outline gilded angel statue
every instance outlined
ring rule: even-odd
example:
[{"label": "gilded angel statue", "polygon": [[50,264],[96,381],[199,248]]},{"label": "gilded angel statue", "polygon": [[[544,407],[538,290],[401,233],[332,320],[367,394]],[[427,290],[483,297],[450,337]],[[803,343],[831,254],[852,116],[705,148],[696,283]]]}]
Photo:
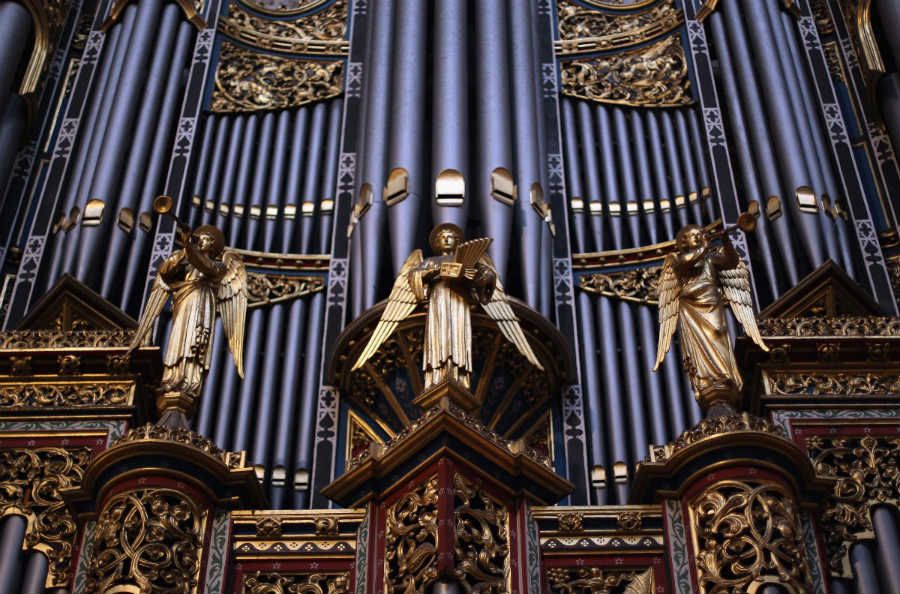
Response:
[{"label": "gilded angel statue", "polygon": [[726,320],[725,307],[729,306],[749,337],[764,350],[769,350],[760,334],[753,309],[749,272],[728,238],[729,229],[722,233],[724,241],[720,247],[711,246],[707,234],[699,225],[686,225],[676,236],[676,252],[667,256],[664,262],[659,283],[659,317],[660,329],[655,372],[659,367],[670,347],[676,324],[679,330],[684,370],[688,375],[698,400],[705,411],[717,404],[731,406],[737,403],[743,382],[735,358]]},{"label": "gilded angel statue", "polygon": [[210,366],[216,313],[219,314],[239,376],[243,378],[243,346],[248,299],[246,270],[239,255],[225,248],[222,231],[210,225],[201,225],[187,237],[184,248],[176,251],[164,261],[160,267],[131,345],[131,351],[141,345],[171,295],[173,299],[171,328],[163,360],[164,370],[157,405],[161,413],[160,425],[186,427]]},{"label": "gilded angel statue", "polygon": [[455,225],[447,223],[434,227],[429,236],[429,243],[436,256],[423,259],[422,250],[416,250],[408,257],[394,283],[384,311],[371,337],[352,369],[360,369],[420,303],[427,303],[427,315],[423,354],[424,386],[426,390],[450,379],[468,388],[472,371],[472,333],[470,308],[476,303],[497,323],[501,332],[533,366],[542,369],[510,305],[493,263],[486,251],[492,240],[488,238],[480,238],[463,243],[463,231]]}]

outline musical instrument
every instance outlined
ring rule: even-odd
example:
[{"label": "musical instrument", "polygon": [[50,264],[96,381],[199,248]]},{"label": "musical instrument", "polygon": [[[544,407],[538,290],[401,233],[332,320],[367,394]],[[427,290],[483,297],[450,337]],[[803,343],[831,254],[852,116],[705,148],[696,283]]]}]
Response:
[{"label": "musical instrument", "polygon": [[171,196],[165,195],[159,195],[153,201],[152,207],[154,212],[159,215],[163,216],[167,215],[173,218],[176,225],[176,231],[177,239],[183,244],[189,240],[191,233],[190,227],[179,220],[173,211],[174,205],[174,200]]}]

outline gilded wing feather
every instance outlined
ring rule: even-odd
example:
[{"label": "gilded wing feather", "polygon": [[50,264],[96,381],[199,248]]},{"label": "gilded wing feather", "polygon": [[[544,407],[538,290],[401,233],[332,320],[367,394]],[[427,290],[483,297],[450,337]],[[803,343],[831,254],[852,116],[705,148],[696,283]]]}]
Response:
[{"label": "gilded wing feather", "polygon": [[653,570],[651,568],[637,575],[628,584],[623,593],[624,594],[652,594],[654,590],[653,585]]},{"label": "gilded wing feather", "polygon": [[[502,284],[498,277],[490,301],[482,304],[483,309],[498,325],[501,332],[533,366],[543,371],[543,369],[525,335],[522,329],[518,319],[509,303]],[[494,264],[486,254],[481,261],[495,270]]]},{"label": "gilded wing feather", "polygon": [[151,291],[129,348],[129,352],[134,350],[142,345],[146,337],[150,332],[156,320],[164,308],[169,296],[170,288],[158,272],[154,281]]},{"label": "gilded wing feather", "polygon": [[752,300],[749,271],[743,261],[739,261],[735,268],[718,270],[718,278],[722,291],[734,314],[748,336],[765,351],[769,351],[769,347],[765,343],[759,331],[756,321]]},{"label": "gilded wing feather", "polygon": [[409,272],[423,261],[421,249],[413,251],[404,263],[394,283],[384,311],[371,337],[351,370],[356,370],[362,367],[395,330],[400,323],[413,312],[418,304],[418,300],[409,281]]},{"label": "gilded wing feather", "polygon": [[244,358],[243,354],[246,314],[248,305],[247,276],[246,270],[240,256],[234,252],[226,250],[223,255],[223,261],[226,266],[226,273],[220,281],[217,292],[217,307],[238,374],[242,379],[244,376]]},{"label": "gilded wing feather", "polygon": [[664,359],[671,346],[672,337],[676,328],[679,308],[678,294],[680,289],[675,269],[675,257],[670,254],[666,258],[663,264],[658,287],[659,334],[657,356],[653,371],[657,371]]}]

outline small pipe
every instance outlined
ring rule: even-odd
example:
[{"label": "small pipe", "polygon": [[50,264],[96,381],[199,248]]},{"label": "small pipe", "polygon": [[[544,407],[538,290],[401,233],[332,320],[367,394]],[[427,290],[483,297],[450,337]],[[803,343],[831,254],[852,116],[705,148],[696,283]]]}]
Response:
[{"label": "small pipe", "polygon": [[12,593],[17,592],[22,571],[22,546],[25,535],[27,523],[24,517],[17,515],[11,515],[2,520],[2,528],[0,528],[0,592]]}]

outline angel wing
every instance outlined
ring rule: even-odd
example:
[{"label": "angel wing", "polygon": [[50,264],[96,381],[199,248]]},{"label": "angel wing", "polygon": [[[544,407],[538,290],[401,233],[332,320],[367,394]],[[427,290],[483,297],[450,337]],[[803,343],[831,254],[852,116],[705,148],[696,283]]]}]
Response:
[{"label": "angel wing", "polygon": [[243,354],[246,314],[248,305],[247,274],[243,262],[238,254],[227,249],[223,255],[223,261],[226,266],[226,273],[220,281],[217,292],[217,308],[233,359],[239,376],[244,378],[244,359]]},{"label": "angel wing", "polygon": [[394,283],[388,298],[386,307],[371,337],[351,370],[356,370],[362,367],[366,362],[395,330],[400,322],[410,315],[418,304],[418,300],[409,281],[409,272],[423,262],[422,251],[418,249],[413,251],[404,263]]},{"label": "angel wing", "polygon": [[636,575],[627,586],[623,593],[624,594],[652,594],[653,590],[653,570],[650,568],[640,574]]},{"label": "angel wing", "polygon": [[769,347],[765,343],[759,331],[756,321],[750,287],[749,271],[743,261],[739,261],[736,267],[729,269],[718,269],[718,278],[722,291],[734,314],[748,336],[765,351],[769,351]]},{"label": "angel wing", "polygon": [[169,297],[170,288],[167,283],[163,280],[160,272],[158,272],[155,279],[149,296],[131,343],[128,350],[130,352],[141,346],[152,328],[156,320],[161,313]]},{"label": "angel wing", "polygon": [[671,340],[677,324],[677,316],[679,308],[678,296],[679,290],[678,280],[675,271],[675,258],[671,254],[666,257],[663,264],[658,287],[659,334],[657,356],[653,371],[657,371],[664,359],[671,346]]},{"label": "angel wing", "polygon": [[[498,325],[501,332],[533,366],[543,371],[543,369],[525,336],[518,319],[510,305],[499,277],[497,278],[492,296],[489,302],[482,304],[483,309]],[[485,255],[481,261],[495,270],[496,269],[489,256]]]}]

